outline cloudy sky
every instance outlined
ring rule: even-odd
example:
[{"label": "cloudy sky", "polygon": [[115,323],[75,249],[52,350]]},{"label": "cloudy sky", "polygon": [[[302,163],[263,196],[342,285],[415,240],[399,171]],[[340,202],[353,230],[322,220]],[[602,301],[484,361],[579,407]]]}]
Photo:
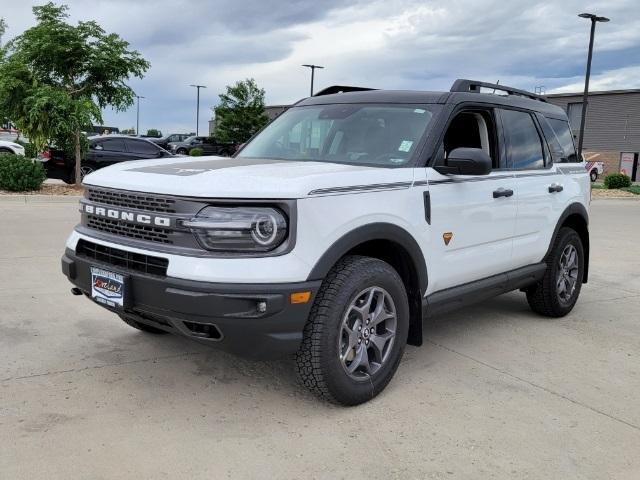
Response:
[{"label": "cloudy sky", "polygon": [[[72,21],[95,19],[107,30],[122,35],[153,64],[143,80],[132,80],[131,86],[147,99],[141,101],[141,131],[153,127],[168,131],[195,131],[195,90],[188,85],[194,83],[208,85],[201,93],[201,134],[224,85],[252,76],[266,90],[268,104],[291,103],[309,94],[309,71],[299,66],[304,63],[324,64],[325,69],[317,71],[316,88],[337,84],[396,89],[447,90],[455,78],[472,78],[496,82],[530,90],[543,85],[547,91],[580,91],[585,67],[589,22],[575,15],[586,10],[610,17],[612,22],[598,25],[592,74],[592,89],[640,88],[640,5],[637,0],[574,1],[496,0],[252,0],[67,0]],[[0,0],[0,14],[8,24],[5,41],[33,25],[32,6],[43,2],[27,0]],[[135,125],[135,107],[124,113],[105,112],[105,123],[123,128]]]}]

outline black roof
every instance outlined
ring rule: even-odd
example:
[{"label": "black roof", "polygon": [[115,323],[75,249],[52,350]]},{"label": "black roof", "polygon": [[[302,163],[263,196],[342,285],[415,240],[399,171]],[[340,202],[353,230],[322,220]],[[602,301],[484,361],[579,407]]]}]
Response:
[{"label": "black roof", "polygon": [[[362,87],[334,87],[343,93],[324,93],[332,91],[333,87],[325,89],[315,96],[302,99],[294,105],[300,106],[347,103],[385,103],[408,104],[455,104],[464,102],[483,103],[521,108],[539,112],[552,117],[566,118],[566,114],[562,108],[546,102],[543,98],[534,94],[504,86],[466,80],[457,80],[451,90],[459,89],[460,85],[476,84],[491,88],[496,87],[496,93],[482,93],[478,91],[462,91],[440,92],[427,91],[360,89]],[[507,95],[497,94],[500,91],[511,92]]]}]

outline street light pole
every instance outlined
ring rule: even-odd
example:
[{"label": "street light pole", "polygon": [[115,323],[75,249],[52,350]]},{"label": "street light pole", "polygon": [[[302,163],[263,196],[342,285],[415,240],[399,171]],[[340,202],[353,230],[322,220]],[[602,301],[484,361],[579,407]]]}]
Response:
[{"label": "street light pole", "polygon": [[139,123],[140,104],[140,100],[142,97],[142,99],[146,98],[144,96],[136,95],[135,95],[137,99],[137,105],[136,124],[136,135],[140,136]]},{"label": "street light pole", "polygon": [[587,64],[585,78],[585,83],[582,106],[581,119],[578,146],[578,160],[582,162],[582,154],[584,134],[586,119],[586,115],[588,103],[588,99],[589,83],[590,79],[593,48],[596,22],[608,22],[609,18],[605,17],[601,17],[594,14],[586,13],[582,13],[577,16],[583,18],[590,19],[591,23]]},{"label": "street light pole", "polygon": [[203,88],[207,88],[207,87],[203,85],[192,84],[189,86],[197,88],[197,99],[196,120],[196,135],[199,135],[199,109],[200,89]]},{"label": "street light pole", "polygon": [[310,92],[310,96],[313,96],[314,86],[314,75],[315,69],[324,69],[324,67],[319,65],[309,64],[304,64],[303,67],[306,67],[311,69],[311,81]]}]

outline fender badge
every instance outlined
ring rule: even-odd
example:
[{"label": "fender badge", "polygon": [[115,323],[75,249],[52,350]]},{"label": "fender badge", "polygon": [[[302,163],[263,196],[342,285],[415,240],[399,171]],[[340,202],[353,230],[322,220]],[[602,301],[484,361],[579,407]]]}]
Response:
[{"label": "fender badge", "polygon": [[453,237],[453,233],[451,232],[447,232],[443,233],[443,238],[445,245],[448,245]]}]

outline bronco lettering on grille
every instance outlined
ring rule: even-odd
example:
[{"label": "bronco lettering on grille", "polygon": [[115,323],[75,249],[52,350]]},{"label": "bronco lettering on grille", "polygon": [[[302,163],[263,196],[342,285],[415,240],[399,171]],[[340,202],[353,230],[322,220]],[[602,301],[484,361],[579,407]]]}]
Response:
[{"label": "bronco lettering on grille", "polygon": [[116,209],[96,206],[88,204],[83,204],[82,207],[84,213],[107,218],[148,225],[153,225],[163,227],[171,227],[171,218],[146,214],[124,211]]}]

